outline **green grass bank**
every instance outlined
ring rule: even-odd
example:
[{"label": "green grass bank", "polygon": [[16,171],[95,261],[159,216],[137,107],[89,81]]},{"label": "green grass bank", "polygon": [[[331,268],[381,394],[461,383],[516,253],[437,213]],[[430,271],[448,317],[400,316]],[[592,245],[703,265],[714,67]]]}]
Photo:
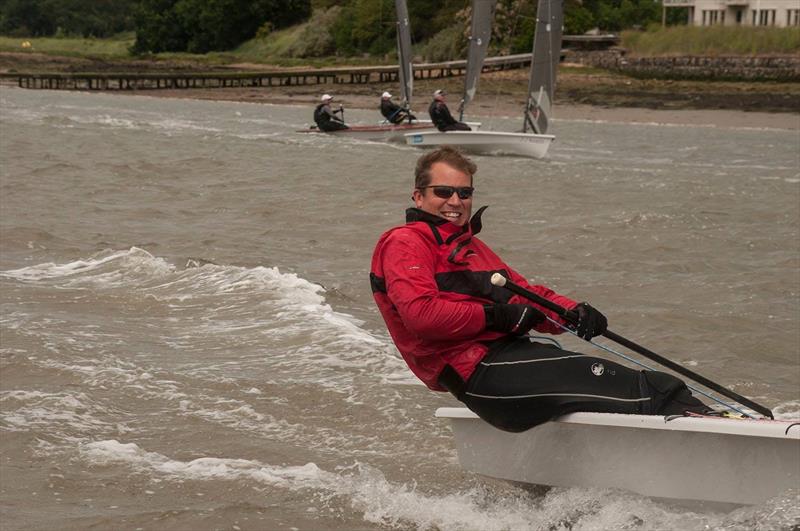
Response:
[{"label": "green grass bank", "polygon": [[624,31],[621,35],[621,46],[627,50],[629,54],[639,56],[676,56],[681,55],[714,56],[737,55],[779,55],[800,53],[800,28],[772,28],[743,26],[737,27],[714,26],[708,27],[682,26],[665,28],[657,28],[647,31]]},{"label": "green grass bank", "polygon": [[[214,66],[247,63],[286,66],[312,66],[319,67],[343,65],[390,64],[395,60],[393,56],[368,56],[346,57],[338,56],[314,57],[306,42],[310,31],[306,23],[249,40],[233,50],[206,54],[164,53],[142,57],[132,55],[129,50],[135,39],[134,33],[125,33],[106,39],[77,38],[69,37],[25,38],[0,36],[0,52],[33,53],[80,58],[88,58],[122,62],[147,60],[158,62],[187,62]],[[800,54],[800,31],[794,28],[722,27],[701,27],[679,26],[664,28],[657,27],[646,31],[626,31],[621,34],[621,46],[634,56],[662,56],[703,55],[707,56]],[[430,60],[425,55],[431,43],[419,43],[415,50],[423,60]]]}]

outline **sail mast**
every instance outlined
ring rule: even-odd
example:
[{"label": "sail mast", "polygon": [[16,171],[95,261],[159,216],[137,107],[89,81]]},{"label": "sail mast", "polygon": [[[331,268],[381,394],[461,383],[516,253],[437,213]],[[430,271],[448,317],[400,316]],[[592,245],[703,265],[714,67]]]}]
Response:
[{"label": "sail mast", "polygon": [[560,56],[563,20],[563,0],[539,0],[537,8],[537,20],[533,45],[523,131],[527,132],[529,127],[537,134],[545,134],[548,129],[556,77],[556,71]]},{"label": "sail mast", "polygon": [[400,87],[402,106],[408,109],[410,105],[413,89],[413,71],[411,41],[409,18],[406,0],[395,0],[397,20],[397,43],[399,70],[398,75]]},{"label": "sail mast", "polygon": [[463,120],[464,108],[475,96],[478,81],[488,49],[490,38],[496,0],[473,0],[472,5],[471,30],[470,36],[463,98],[459,106],[460,120]]}]

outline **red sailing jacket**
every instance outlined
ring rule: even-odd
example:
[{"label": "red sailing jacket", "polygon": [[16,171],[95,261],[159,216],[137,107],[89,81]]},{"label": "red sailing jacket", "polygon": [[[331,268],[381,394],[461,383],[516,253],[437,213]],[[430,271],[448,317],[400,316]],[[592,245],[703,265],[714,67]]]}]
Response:
[{"label": "red sailing jacket", "polygon": [[[465,226],[460,227],[444,219],[415,208],[406,210],[407,223],[383,233],[373,253],[370,275],[373,295],[394,342],[412,372],[432,390],[445,391],[436,380],[445,365],[450,365],[466,382],[489,348],[486,344],[507,334],[486,330],[483,305],[494,303],[533,303],[491,283],[490,276],[498,271],[514,282],[568,309],[575,307],[577,303],[541,285],[533,285],[503,262],[488,246],[474,236],[481,230],[482,207]],[[535,327],[538,332],[558,334],[563,331],[547,320]],[[534,305],[549,317],[564,323],[553,311]]]}]

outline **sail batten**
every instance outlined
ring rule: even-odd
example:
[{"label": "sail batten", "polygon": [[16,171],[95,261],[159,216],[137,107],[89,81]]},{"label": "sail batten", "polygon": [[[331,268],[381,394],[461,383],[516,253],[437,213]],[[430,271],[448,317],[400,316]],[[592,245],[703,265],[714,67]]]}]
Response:
[{"label": "sail batten", "polygon": [[549,128],[552,100],[555,88],[556,76],[556,71],[559,60],[562,36],[563,16],[563,0],[539,0],[537,10],[537,20],[533,45],[528,91],[523,130],[527,131],[530,126],[536,134],[545,134]]},{"label": "sail batten", "polygon": [[472,15],[464,90],[462,101],[459,108],[462,120],[464,110],[468,104],[475,96],[478,82],[487,53],[490,40],[496,0],[472,0]]},{"label": "sail batten", "polygon": [[399,77],[402,106],[408,108],[410,104],[413,92],[413,68],[411,40],[409,17],[406,0],[395,0],[396,13],[397,17],[397,44],[399,69],[398,73]]}]

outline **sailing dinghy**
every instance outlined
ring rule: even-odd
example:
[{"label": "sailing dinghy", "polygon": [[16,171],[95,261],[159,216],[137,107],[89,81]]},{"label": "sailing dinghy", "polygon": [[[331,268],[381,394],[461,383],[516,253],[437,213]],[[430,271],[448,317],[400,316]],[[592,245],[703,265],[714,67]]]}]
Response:
[{"label": "sailing dinghy", "polygon": [[[483,475],[517,482],[566,487],[619,488],[654,497],[674,500],[723,504],[757,504],[800,488],[800,419],[792,421],[775,420],[771,410],[608,329],[602,335],[752,410],[740,409],[688,384],[689,388],[748,418],[727,418],[722,416],[693,414],[666,416],[580,412],[568,414],[520,433],[505,432],[493,427],[465,408],[439,408],[435,416],[450,419],[454,433],[459,461],[464,468]],[[569,322],[578,322],[574,313],[496,273],[491,278],[491,283],[553,311]],[[648,366],[608,347],[589,342],[649,370]]]},{"label": "sailing dinghy", "polygon": [[602,413],[572,413],[520,433],[510,433],[496,429],[465,408],[439,408],[436,417],[450,419],[459,461],[466,470],[489,477],[523,483],[561,487],[618,488],[648,496],[686,502],[708,502],[739,505],[760,504],[791,489],[800,489],[800,422],[760,419],[739,419],[708,417],[672,417]]},{"label": "sailing dinghy", "polygon": [[[555,86],[556,70],[559,61],[563,19],[563,0],[538,0],[537,18],[531,62],[527,100],[524,112],[523,132],[468,131],[426,132],[422,131],[406,133],[405,138],[407,144],[423,148],[445,144],[456,145],[467,151],[482,154],[508,154],[536,158],[544,158],[555,136],[547,134],[552,98]],[[460,108],[462,116],[466,106],[474,97],[489,43],[495,2],[491,0],[473,0],[471,32],[464,92]]]},{"label": "sailing dinghy", "polygon": [[[301,133],[320,133],[362,141],[385,142],[405,142],[404,135],[410,132],[419,133],[433,132],[438,131],[430,120],[418,120],[414,119],[400,124],[394,124],[386,122],[374,125],[352,125],[347,129],[325,132],[315,128],[311,128],[297,131]],[[400,84],[401,107],[409,109],[413,92],[413,68],[410,26],[406,0],[395,0],[397,20],[398,79]],[[471,122],[470,126],[476,129],[480,127],[480,122]]]}]

